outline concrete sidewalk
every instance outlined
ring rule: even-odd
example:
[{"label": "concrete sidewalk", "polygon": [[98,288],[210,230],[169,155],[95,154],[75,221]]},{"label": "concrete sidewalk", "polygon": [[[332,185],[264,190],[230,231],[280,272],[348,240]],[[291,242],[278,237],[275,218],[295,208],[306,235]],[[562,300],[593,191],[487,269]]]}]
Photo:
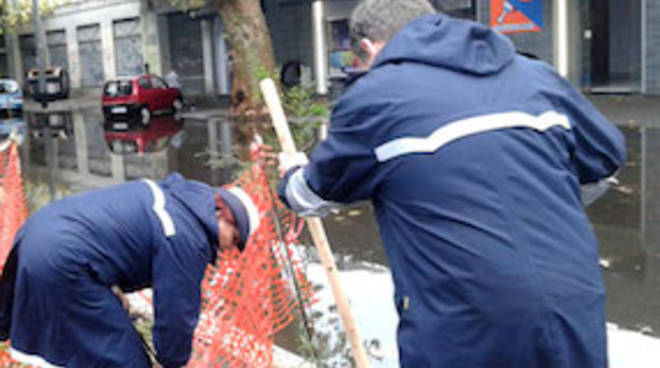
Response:
[{"label": "concrete sidewalk", "polygon": [[597,95],[593,94],[587,96],[598,109],[617,126],[643,126],[660,127],[660,96],[624,95],[609,95],[601,94]]},{"label": "concrete sidewalk", "polygon": [[101,97],[100,92],[87,92],[83,94],[73,95],[68,98],[68,99],[49,101],[46,108],[42,107],[41,103],[35,101],[28,97],[25,98],[24,107],[24,111],[32,113],[50,113],[63,112],[78,111],[92,109],[97,109],[101,112]]},{"label": "concrete sidewalk", "polygon": [[[602,94],[591,94],[586,97],[606,116],[615,124],[619,126],[660,126],[660,96],[646,96],[635,94],[626,95]],[[48,107],[44,110],[39,103],[26,98],[24,110],[27,112],[40,113],[74,111],[93,109],[101,109],[101,99],[100,92],[89,91],[77,96],[73,96],[68,99],[49,102]],[[192,96],[187,98],[187,109],[182,115],[184,119],[199,120],[207,120],[217,118],[224,118],[228,117],[229,102],[227,98],[210,96]]]}]

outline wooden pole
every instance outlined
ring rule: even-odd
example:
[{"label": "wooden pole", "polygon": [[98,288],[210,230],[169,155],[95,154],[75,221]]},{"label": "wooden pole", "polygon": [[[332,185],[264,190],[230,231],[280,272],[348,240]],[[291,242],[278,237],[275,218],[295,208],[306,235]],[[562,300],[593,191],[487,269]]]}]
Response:
[{"label": "wooden pole", "polygon": [[[314,242],[319,254],[336,302],[339,313],[343,323],[347,338],[350,344],[356,364],[358,368],[369,368],[369,362],[363,346],[347,299],[341,286],[336,266],[322,222],[319,217],[308,217],[306,221]],[[263,79],[260,84],[261,90],[270,112],[274,127],[284,153],[296,153],[296,147],[287,122],[275,84],[271,79]]]}]

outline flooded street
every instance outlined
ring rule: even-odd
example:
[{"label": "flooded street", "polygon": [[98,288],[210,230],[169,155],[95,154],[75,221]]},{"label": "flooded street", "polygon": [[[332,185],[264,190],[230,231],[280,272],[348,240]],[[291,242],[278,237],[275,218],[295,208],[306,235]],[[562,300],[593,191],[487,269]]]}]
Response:
[{"label": "flooded street", "polygon": [[[29,181],[42,181],[61,193],[66,194],[142,177],[160,179],[177,170],[187,177],[215,185],[220,185],[232,179],[231,162],[222,163],[222,153],[230,153],[238,133],[221,117],[175,119],[171,116],[154,117],[148,128],[132,129],[105,124],[100,109],[84,110],[46,115],[26,114],[26,140],[21,149],[24,171]],[[660,125],[635,121],[616,115],[616,122],[626,136],[628,148],[628,161],[618,177],[620,183],[587,210],[600,243],[600,259],[607,291],[607,320],[614,326],[653,337],[660,337],[660,187]],[[359,203],[324,219],[326,229],[363,338],[366,342],[375,367],[397,367],[395,334],[397,318],[391,301],[392,291],[391,279],[371,205]],[[328,287],[319,291],[321,301],[314,309],[319,329],[333,330],[337,328],[338,316],[333,313]],[[293,325],[278,337],[278,343],[291,350],[304,351],[298,339],[301,330]],[[323,284],[325,275],[311,255],[308,268],[309,277],[314,283]],[[331,333],[329,345],[341,345],[340,337]],[[209,166],[209,159],[216,157],[216,167]],[[338,348],[335,355],[340,356],[346,349]],[[339,358],[337,365],[343,366]]]},{"label": "flooded street", "polygon": [[[330,135],[332,141],[315,155],[313,167],[288,177],[287,199],[299,211],[354,198],[376,198],[376,204],[358,201],[321,219],[338,270],[329,274],[340,279],[354,319],[358,339],[347,340],[340,312],[348,308],[328,279],[328,257],[320,231],[313,231],[268,196],[252,196],[260,211],[225,210],[215,194],[219,250],[234,250],[247,236],[263,255],[241,254],[239,263],[217,263],[228,277],[203,279],[202,308],[192,340],[196,356],[189,358],[187,340],[165,336],[150,358],[167,366],[194,366],[211,354],[199,367],[232,366],[235,356],[244,366],[305,367],[271,361],[272,336],[284,356],[322,368],[363,368],[364,357],[350,351],[363,343],[372,368],[398,368],[398,309],[402,315],[401,347],[413,357],[403,366],[531,365],[525,358],[548,359],[591,359],[611,368],[660,368],[660,41],[660,1],[474,0],[215,0],[13,0],[3,3],[0,43],[0,144],[6,170],[0,173],[0,253],[9,252],[28,213],[65,197],[144,179],[154,193],[148,220],[142,205],[136,218],[126,185],[117,190],[117,198],[103,192],[98,200],[113,208],[107,222],[90,220],[88,246],[99,249],[104,229],[126,238],[126,249],[148,249],[139,265],[133,254],[113,263],[121,277],[105,282],[130,290],[157,291],[147,299],[139,292],[128,292],[141,311],[128,315],[148,345],[162,335],[154,326],[154,309],[196,299],[189,296],[165,303],[156,277],[164,268],[169,279],[186,274],[189,265],[174,257],[183,271],[153,265],[173,236],[206,224],[207,237],[198,235],[191,243],[202,245],[217,232],[208,196],[199,197],[205,221],[181,222],[171,214],[196,212],[186,190],[154,184],[175,173],[214,187],[238,182],[251,193],[277,188],[277,168],[250,167],[247,157],[276,161],[269,147],[290,151],[287,140],[308,155],[316,143]],[[0,335],[8,335],[16,346],[0,341],[0,368],[15,360],[30,364],[33,355],[53,366],[69,366],[88,349],[91,357],[78,365],[114,354],[127,359],[120,346],[96,353],[80,344],[75,354],[32,344],[26,347],[4,321],[29,316],[12,292],[0,302]],[[585,180],[599,179],[616,165],[620,170],[594,187],[608,191],[582,212],[571,174]],[[161,242],[136,241],[130,226],[159,225],[167,238]],[[601,275],[604,284],[609,364],[603,364],[602,331],[587,323],[602,320]],[[69,208],[40,228],[79,239],[85,231],[68,231],[56,222],[73,216]],[[291,137],[276,136],[269,122],[288,119]],[[623,144],[598,111],[625,135],[627,158],[622,166]],[[585,247],[589,223],[598,241],[598,265],[593,247]],[[125,250],[113,239],[98,259]],[[122,285],[135,272],[149,274],[137,285]],[[80,212],[103,213],[85,199]],[[517,334],[522,324],[535,334],[531,339]],[[27,294],[46,294],[49,288],[31,287]],[[0,269],[19,264],[4,256]],[[227,293],[214,295],[213,285],[227,287]],[[158,321],[169,330],[171,325],[160,311]],[[253,137],[265,144],[263,150],[254,150]],[[41,341],[49,323],[38,323]],[[388,240],[388,254],[383,247],[381,230]],[[176,292],[194,290],[175,283]],[[5,304],[22,313],[4,313]],[[77,319],[57,317],[58,324]],[[329,130],[332,111],[337,125]],[[167,362],[169,353],[182,362]],[[397,280],[396,303],[392,267]],[[552,324],[540,325],[549,314]],[[376,208],[384,227],[378,228]]]}]

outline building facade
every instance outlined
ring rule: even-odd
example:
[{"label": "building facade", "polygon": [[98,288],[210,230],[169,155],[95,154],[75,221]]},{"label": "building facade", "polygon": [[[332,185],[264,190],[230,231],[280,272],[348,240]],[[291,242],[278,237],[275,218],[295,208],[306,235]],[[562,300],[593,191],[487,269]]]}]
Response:
[{"label": "building facade", "polygon": [[[55,10],[53,14],[43,19],[46,62],[48,66],[64,67],[69,71],[72,89],[98,89],[106,79],[143,74],[148,67],[150,72],[163,75],[175,70],[186,94],[227,94],[229,90],[228,47],[222,36],[223,28],[221,18],[214,13],[201,11],[184,13],[177,9],[170,7],[167,1],[127,0],[77,0]],[[0,43],[0,73],[11,76],[22,83],[28,70],[37,66],[35,37],[32,28],[26,28],[12,33],[7,33]]]},{"label": "building facade", "polygon": [[[523,3],[537,2],[541,27],[535,31],[508,34],[519,51],[533,55],[556,66],[561,73],[582,89],[596,93],[639,93],[653,95],[660,95],[660,24],[657,20],[660,16],[660,0],[522,0]],[[323,0],[307,1],[281,0],[268,2],[269,6],[266,13],[273,35],[276,52],[280,60],[296,58],[314,67],[315,75],[326,75],[329,82],[339,77],[342,61],[350,58],[345,55],[351,50],[346,38],[347,26],[351,11],[359,0]],[[442,6],[447,13],[477,21],[492,27],[494,21],[502,16],[503,4],[516,2],[501,0],[431,0],[436,5]],[[298,24],[313,23],[303,26],[304,32],[289,29],[291,22],[280,20],[283,13],[286,20],[298,14]],[[326,88],[321,79],[317,79],[317,90],[322,91]],[[324,34],[320,37],[315,37],[314,32],[316,28],[322,29]],[[314,22],[322,23],[315,27]]]},{"label": "building facade", "polygon": [[[169,6],[167,1],[143,0],[74,0],[68,5],[58,9],[43,21],[47,64],[69,69],[73,89],[98,88],[105,79],[142,73],[147,63],[151,72],[164,75],[173,70],[178,74],[186,94],[228,94],[230,89],[230,48],[223,36],[223,21],[216,12],[204,9],[184,13]],[[535,3],[537,27],[531,32],[508,34],[520,52],[531,54],[556,66],[560,72],[582,89],[596,93],[637,93],[660,95],[660,6],[659,0],[432,0],[448,13],[493,26],[497,20],[507,19],[503,9],[510,9],[513,18],[518,9],[505,8],[505,4]],[[262,6],[272,37],[276,59],[279,65],[298,64],[310,70],[318,93],[326,94],[336,85],[341,85],[344,69],[351,66],[353,58],[347,19],[359,0],[262,0]],[[27,29],[6,36],[0,42],[0,74],[10,75],[21,81],[27,70],[36,66],[35,36]]]}]

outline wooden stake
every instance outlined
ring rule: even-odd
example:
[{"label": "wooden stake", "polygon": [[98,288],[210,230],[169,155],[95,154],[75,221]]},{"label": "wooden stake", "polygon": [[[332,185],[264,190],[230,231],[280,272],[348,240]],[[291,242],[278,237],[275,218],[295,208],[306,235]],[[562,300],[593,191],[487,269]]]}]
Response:
[{"label": "wooden stake", "polygon": [[[319,217],[308,217],[306,222],[320,257],[329,282],[343,323],[347,338],[350,344],[356,364],[358,368],[369,368],[369,362],[363,346],[347,299],[341,286],[336,266],[322,222]],[[294,140],[290,132],[289,126],[280,101],[276,86],[271,79],[263,79],[260,84],[261,90],[270,112],[274,127],[284,153],[295,153],[296,149]]]}]

